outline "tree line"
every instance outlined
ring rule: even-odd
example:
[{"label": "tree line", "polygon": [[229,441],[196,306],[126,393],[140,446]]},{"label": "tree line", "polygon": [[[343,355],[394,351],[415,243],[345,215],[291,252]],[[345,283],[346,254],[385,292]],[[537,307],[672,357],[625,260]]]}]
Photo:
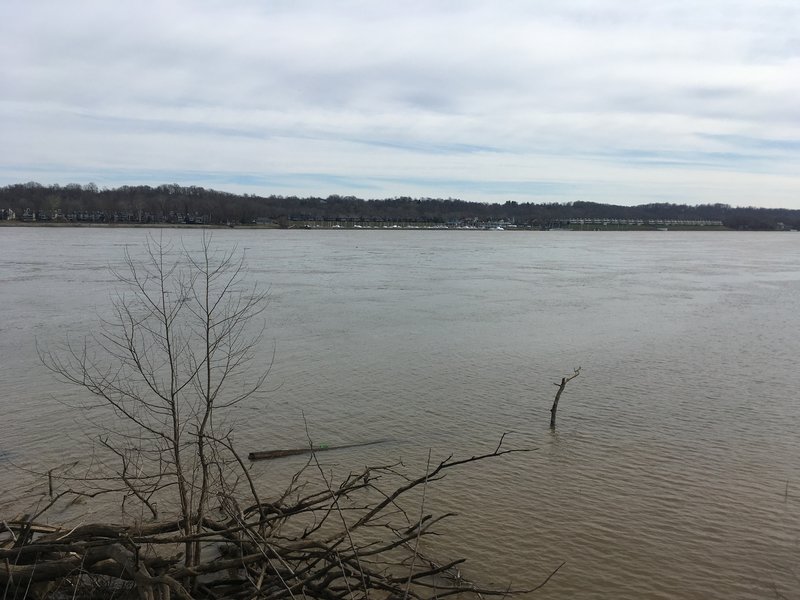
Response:
[{"label": "tree line", "polygon": [[95,184],[42,185],[34,181],[0,187],[0,218],[14,215],[18,221],[26,214],[29,220],[67,220],[113,222],[225,224],[275,223],[285,226],[298,221],[342,221],[428,223],[456,223],[504,221],[532,227],[543,227],[555,222],[565,222],[571,219],[599,219],[709,221],[720,221],[724,227],[740,230],[800,229],[800,210],[736,207],[721,203],[696,205],[655,203],[627,206],[581,201],[558,203],[537,203],[509,201],[502,203],[479,203],[456,199],[399,197],[379,199],[364,199],[353,196],[330,195],[324,198],[274,195],[235,194],[196,186],[181,186],[176,184],[128,186],[101,189]]}]

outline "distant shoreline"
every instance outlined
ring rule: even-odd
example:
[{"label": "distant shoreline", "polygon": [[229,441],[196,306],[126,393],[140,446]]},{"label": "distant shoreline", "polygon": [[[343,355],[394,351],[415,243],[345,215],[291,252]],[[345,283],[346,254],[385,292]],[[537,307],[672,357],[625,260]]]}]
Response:
[{"label": "distant shoreline", "polygon": [[[38,222],[0,221],[0,227],[43,228],[148,228],[171,229],[224,229],[318,231],[322,230],[375,231],[458,231],[537,232],[555,231],[584,232],[617,232],[692,231],[697,232],[708,231],[721,232],[737,230],[720,226],[674,226],[663,228],[652,226],[627,226],[555,227],[548,229],[525,227],[496,228],[488,227],[450,227],[433,224],[429,225],[403,225],[399,226],[373,225],[302,225],[282,227],[277,224],[237,224],[233,225],[217,224],[149,223],[102,223],[80,222]],[[774,230],[758,230],[762,231],[776,231]]]},{"label": "distant shoreline", "polygon": [[79,228],[165,228],[198,229],[202,228],[213,229],[245,228],[260,229],[278,229],[278,225],[268,224],[235,225],[234,227],[222,224],[207,224],[201,225],[193,224],[171,223],[103,223],[81,222],[31,222],[9,221],[0,221],[0,227],[39,227],[66,228],[70,227]]},{"label": "distant shoreline", "polygon": [[780,209],[731,206],[723,203],[692,205],[685,204],[653,203],[628,206],[575,200],[563,203],[545,202],[541,203],[508,201],[492,203],[470,202],[454,198],[415,198],[404,196],[380,199],[368,199],[333,194],[326,197],[235,194],[194,186],[167,184],[154,187],[141,185],[99,189],[95,184],[41,185],[34,181],[0,187],[0,219],[26,223],[123,226],[198,226],[202,225],[269,228],[462,229],[546,230],[554,229],[614,231],[673,230],[800,230],[800,209]]}]

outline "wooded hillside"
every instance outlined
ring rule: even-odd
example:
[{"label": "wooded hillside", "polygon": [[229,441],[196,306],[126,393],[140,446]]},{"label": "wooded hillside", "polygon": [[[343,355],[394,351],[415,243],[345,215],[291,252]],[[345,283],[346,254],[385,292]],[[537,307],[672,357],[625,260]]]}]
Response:
[{"label": "wooded hillside", "polygon": [[740,207],[718,204],[694,206],[662,203],[625,206],[579,201],[563,203],[478,203],[454,199],[401,197],[382,199],[363,199],[352,196],[331,195],[325,198],[315,197],[239,195],[195,186],[164,185],[156,186],[124,186],[112,189],[100,188],[94,184],[43,185],[31,182],[0,187],[0,220],[12,216],[17,220],[40,221],[231,224],[275,223],[284,227],[300,221],[321,221],[459,224],[501,222],[536,228],[562,225],[572,219],[662,220],[719,222],[727,228],[742,230],[800,229],[800,210]]}]

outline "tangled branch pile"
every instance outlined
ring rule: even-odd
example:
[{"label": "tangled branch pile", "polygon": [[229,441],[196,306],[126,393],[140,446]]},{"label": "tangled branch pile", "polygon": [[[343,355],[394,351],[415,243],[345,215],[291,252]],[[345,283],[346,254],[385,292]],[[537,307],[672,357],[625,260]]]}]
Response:
[{"label": "tangled branch pile", "polygon": [[[225,518],[204,518],[202,523],[192,523],[192,535],[185,535],[186,523],[165,521],[127,526],[98,524],[84,525],[68,530],[23,520],[4,523],[0,541],[0,586],[3,598],[118,597],[136,597],[149,600],[236,598],[276,599],[302,597],[329,600],[340,598],[441,598],[457,594],[481,596],[529,592],[540,586],[527,590],[483,589],[461,578],[457,568],[463,558],[440,563],[422,554],[420,540],[434,531],[434,526],[449,515],[419,514],[412,518],[400,505],[402,496],[441,477],[445,470],[462,464],[515,452],[498,448],[494,452],[461,460],[446,459],[421,476],[388,490],[383,487],[383,479],[397,481],[398,471],[394,466],[369,468],[351,476],[334,488],[327,485],[319,491],[303,496],[302,485],[296,484],[274,502],[258,502],[239,508],[232,497],[222,499]],[[184,548],[200,544],[200,552],[194,564],[187,564]]]}]

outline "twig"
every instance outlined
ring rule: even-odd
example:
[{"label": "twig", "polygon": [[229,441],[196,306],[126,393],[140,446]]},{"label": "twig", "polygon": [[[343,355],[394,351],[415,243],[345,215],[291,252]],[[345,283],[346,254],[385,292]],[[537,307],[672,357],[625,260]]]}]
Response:
[{"label": "twig", "polygon": [[[417,530],[417,533],[413,550],[411,565],[409,569],[409,573],[404,595],[404,599],[407,600],[409,593],[412,580],[414,577],[414,571],[418,554],[419,543],[422,533],[422,526],[428,479],[428,474],[430,471],[431,449],[429,449],[427,459],[425,471],[425,479],[423,483],[422,494],[420,505],[420,513]],[[496,453],[502,443],[502,437],[500,443],[495,451]]]}]

